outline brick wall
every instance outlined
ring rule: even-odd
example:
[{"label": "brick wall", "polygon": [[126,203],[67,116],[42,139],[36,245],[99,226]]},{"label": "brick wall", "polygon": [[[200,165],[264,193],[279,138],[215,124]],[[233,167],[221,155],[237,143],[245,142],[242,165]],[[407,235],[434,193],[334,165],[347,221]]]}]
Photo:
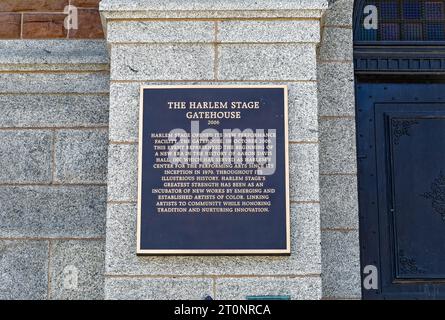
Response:
[{"label": "brick wall", "polygon": [[[104,38],[98,7],[100,0],[0,0],[0,39],[52,39],[56,38],[85,39]],[[64,8],[69,5],[74,6],[78,8],[78,29],[71,29],[69,30],[64,27],[64,21],[67,15],[64,12]]]}]

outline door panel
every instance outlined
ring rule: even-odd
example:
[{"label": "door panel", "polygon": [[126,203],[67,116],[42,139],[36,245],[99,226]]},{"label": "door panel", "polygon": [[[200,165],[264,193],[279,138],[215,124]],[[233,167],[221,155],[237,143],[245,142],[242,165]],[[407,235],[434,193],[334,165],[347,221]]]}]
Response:
[{"label": "door panel", "polygon": [[401,298],[424,299],[445,298],[445,105],[442,101],[445,86],[441,84],[358,84],[357,89],[357,126],[359,185],[361,254],[362,267],[372,264],[378,268],[379,285],[377,290],[363,288],[363,297],[370,299]]}]

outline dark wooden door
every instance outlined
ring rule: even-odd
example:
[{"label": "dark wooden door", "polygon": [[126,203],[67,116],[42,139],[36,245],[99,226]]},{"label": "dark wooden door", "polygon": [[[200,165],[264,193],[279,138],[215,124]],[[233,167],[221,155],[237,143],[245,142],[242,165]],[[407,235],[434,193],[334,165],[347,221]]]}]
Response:
[{"label": "dark wooden door", "polygon": [[[361,262],[362,268],[362,291],[364,299],[445,299],[445,84],[394,84],[358,83],[356,87],[357,109],[357,149],[359,186]],[[378,276],[377,285],[370,287],[366,266],[374,266]],[[367,280],[368,286],[363,286]]]}]

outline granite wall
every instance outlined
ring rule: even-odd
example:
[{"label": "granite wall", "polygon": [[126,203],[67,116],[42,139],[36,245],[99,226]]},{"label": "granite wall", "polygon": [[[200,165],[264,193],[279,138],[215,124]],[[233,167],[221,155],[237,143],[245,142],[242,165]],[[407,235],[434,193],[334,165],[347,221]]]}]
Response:
[{"label": "granite wall", "polygon": [[[101,4],[102,21],[106,31],[106,41],[88,40],[24,40],[0,41],[0,230],[0,299],[202,299],[209,295],[215,299],[243,299],[250,295],[283,295],[295,299],[360,299],[357,190],[356,183],[354,80],[352,58],[352,0],[337,0],[329,5],[323,0],[201,1],[103,0]],[[139,87],[143,84],[287,84],[289,88],[289,114],[291,217],[291,255],[283,257],[228,256],[212,257],[136,257],[136,205]]]},{"label": "granite wall", "polygon": [[[105,272],[105,295],[107,299],[202,299],[209,295],[215,299],[244,299],[250,295],[284,295],[296,299],[320,299],[322,295],[320,229],[318,109],[317,90],[317,47],[320,41],[320,17],[327,4],[323,1],[259,1],[254,4],[249,1],[188,2],[184,1],[111,1],[103,0],[100,6],[111,56],[110,79],[110,105],[107,219]],[[139,90],[141,84],[287,84],[289,88],[289,118],[291,213],[291,256],[136,256],[136,202]]]},{"label": "granite wall", "polygon": [[359,243],[358,232],[358,209],[355,120],[354,78],[352,32],[353,0],[339,0],[332,2],[323,19],[322,39],[318,59],[319,132],[320,140],[320,191],[322,250],[322,263],[323,297],[327,299],[356,299],[361,297]]},{"label": "granite wall", "polygon": [[106,200],[106,180],[108,133],[108,102],[109,80],[107,51],[104,41],[82,41],[72,42],[55,40],[39,42],[38,41],[0,41],[0,299],[104,299],[103,284]]}]

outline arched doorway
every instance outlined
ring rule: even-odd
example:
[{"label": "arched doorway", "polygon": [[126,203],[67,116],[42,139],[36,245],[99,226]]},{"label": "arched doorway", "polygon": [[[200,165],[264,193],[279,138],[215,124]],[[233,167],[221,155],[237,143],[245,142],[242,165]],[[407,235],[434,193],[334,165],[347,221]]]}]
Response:
[{"label": "arched doorway", "polygon": [[357,145],[361,259],[363,288],[362,295],[364,299],[445,299],[445,0],[359,0],[354,5],[354,60],[356,88]]}]

